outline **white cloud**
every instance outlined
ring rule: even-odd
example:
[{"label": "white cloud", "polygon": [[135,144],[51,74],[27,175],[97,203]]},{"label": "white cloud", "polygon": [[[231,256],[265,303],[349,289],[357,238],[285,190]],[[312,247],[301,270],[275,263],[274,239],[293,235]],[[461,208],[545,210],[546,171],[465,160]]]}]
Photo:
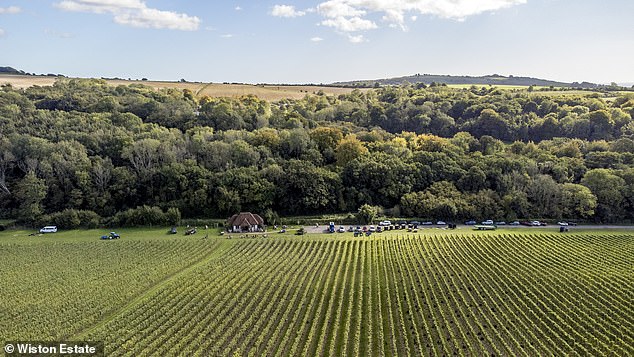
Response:
[{"label": "white cloud", "polygon": [[367,42],[367,41],[363,35],[354,35],[348,34],[348,40],[352,43],[358,43]]},{"label": "white cloud", "polygon": [[373,22],[369,20],[358,17],[347,18],[341,16],[334,18],[329,18],[321,22],[322,25],[335,28],[341,31],[346,32],[353,32],[374,29],[378,26]]},{"label": "white cloud", "polygon": [[114,21],[119,24],[135,27],[144,28],[166,29],[190,31],[197,30],[201,21],[198,17],[176,12],[160,10],[147,7],[144,1],[138,0],[65,0],[56,4],[57,7],[65,11],[84,12],[90,12],[100,14],[109,14],[113,15]]},{"label": "white cloud", "polygon": [[0,29],[0,37],[4,37],[5,33],[5,30],[1,28]]},{"label": "white cloud", "polygon": [[219,37],[226,38],[232,38],[235,36],[232,34],[224,34]]},{"label": "white cloud", "polygon": [[241,11],[242,9],[242,7],[238,6],[237,5],[234,9],[237,11]]},{"label": "white cloud", "polygon": [[304,11],[296,10],[295,6],[289,5],[274,5],[272,10],[270,14],[277,17],[281,17],[290,18],[303,16],[307,13]]},{"label": "white cloud", "polygon": [[21,12],[21,8],[16,6],[11,6],[4,8],[0,7],[0,14],[16,14]]},{"label": "white cloud", "polygon": [[406,21],[417,21],[420,15],[436,16],[441,18],[462,21],[471,16],[494,11],[526,3],[529,0],[327,0],[319,2],[317,6],[303,11],[297,11],[293,5],[274,5],[271,15],[281,17],[297,17],[314,12],[323,18],[317,24],[324,26],[331,27],[342,33],[346,34],[350,41],[356,43],[368,41],[362,36],[352,34],[364,31],[375,29],[379,27],[375,22],[378,17],[387,27],[398,28],[407,31]]},{"label": "white cloud", "polygon": [[315,42],[319,42],[323,41],[323,38],[319,37],[312,37],[310,40],[310,41]]},{"label": "white cloud", "polygon": [[362,31],[377,28],[376,24],[365,17],[371,14],[382,15],[381,19],[391,27],[399,27],[404,30],[408,30],[405,24],[406,15],[409,15],[409,20],[416,21],[419,15],[430,15],[453,20],[462,21],[471,16],[526,3],[529,0],[329,0],[320,3],[316,8],[319,14],[325,18],[320,24],[333,27],[346,32]]},{"label": "white cloud", "polygon": [[332,18],[341,17],[354,17],[366,15],[366,11],[362,10],[360,7],[356,7],[350,4],[346,1],[336,0],[331,0],[319,4],[317,7],[317,10],[321,15]]},{"label": "white cloud", "polygon": [[406,13],[412,12],[416,14],[427,15],[433,15],[448,19],[463,20],[468,17],[482,13],[510,7],[515,5],[527,3],[527,0],[330,0],[321,3],[317,7],[323,15],[329,17],[342,16],[346,17],[361,16],[367,13],[382,13],[385,20],[398,24],[402,23]]}]

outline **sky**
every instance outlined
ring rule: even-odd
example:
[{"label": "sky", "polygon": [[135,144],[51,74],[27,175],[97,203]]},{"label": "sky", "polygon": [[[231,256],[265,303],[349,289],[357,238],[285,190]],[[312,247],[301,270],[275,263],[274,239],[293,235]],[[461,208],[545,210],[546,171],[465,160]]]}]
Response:
[{"label": "sky", "polygon": [[476,76],[490,74],[528,76],[569,82],[634,83],[634,0],[281,0],[267,1],[113,0],[0,0],[0,66],[9,66],[33,73],[58,73],[74,77],[114,77],[138,79],[257,83],[328,83],[339,81],[386,78],[420,73]]}]

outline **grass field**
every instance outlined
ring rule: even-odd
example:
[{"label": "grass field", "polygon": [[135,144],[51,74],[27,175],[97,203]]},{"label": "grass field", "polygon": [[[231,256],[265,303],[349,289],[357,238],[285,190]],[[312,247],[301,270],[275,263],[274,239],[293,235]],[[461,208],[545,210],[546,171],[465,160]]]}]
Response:
[{"label": "grass field", "polygon": [[[195,82],[144,81],[130,80],[118,80],[108,79],[107,82],[114,86],[136,84],[142,84],[157,89],[169,88],[186,89],[190,90],[198,96],[223,97],[234,97],[246,95],[255,95],[265,100],[274,101],[282,99],[300,99],[307,95],[316,93],[320,90],[329,95],[337,95],[353,92],[351,88],[316,86],[298,86],[236,84],[205,83]],[[40,76],[0,75],[0,85],[8,83],[17,88],[27,88],[34,85],[43,86],[52,86],[56,80],[56,77]]]},{"label": "grass field", "polygon": [[580,230],[563,234],[553,231],[523,229],[488,232],[428,230],[421,233],[381,233],[368,238],[353,238],[351,233],[296,236],[270,233],[268,238],[222,238],[214,232],[205,240],[200,232],[196,236],[167,235],[167,229],[134,229],[121,231],[122,239],[110,241],[97,240],[105,231],[72,231],[30,238],[25,231],[0,231],[0,333],[3,340],[22,339],[103,340],[108,355],[240,355],[329,356],[486,355],[539,356],[548,355],[633,356],[634,348],[634,230]]}]

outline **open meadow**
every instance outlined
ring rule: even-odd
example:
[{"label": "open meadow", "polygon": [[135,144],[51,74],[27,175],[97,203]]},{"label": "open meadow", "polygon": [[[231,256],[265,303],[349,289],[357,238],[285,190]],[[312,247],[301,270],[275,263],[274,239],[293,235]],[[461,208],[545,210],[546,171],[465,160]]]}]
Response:
[{"label": "open meadow", "polygon": [[414,234],[405,232],[375,234],[370,237],[354,238],[351,233],[294,235],[269,233],[267,238],[228,238],[210,230],[190,236],[167,234],[167,228],[121,230],[122,239],[100,241],[101,230],[76,230],[41,236],[30,236],[24,231],[0,231],[0,329],[3,341],[19,339],[50,340],[59,339],[105,341],[107,355],[260,355],[307,356],[503,355],[522,356],[557,355],[634,355],[634,232],[630,230],[578,230],[563,234],[550,230],[521,229],[479,233],[464,228],[453,231],[434,229]]}]

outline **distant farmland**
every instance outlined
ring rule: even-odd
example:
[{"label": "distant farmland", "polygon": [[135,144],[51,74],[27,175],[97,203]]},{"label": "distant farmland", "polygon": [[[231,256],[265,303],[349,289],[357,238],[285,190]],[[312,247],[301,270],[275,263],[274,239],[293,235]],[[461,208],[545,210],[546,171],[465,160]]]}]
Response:
[{"label": "distant farmland", "polygon": [[[188,89],[198,96],[223,97],[236,97],[246,95],[254,95],[266,100],[273,101],[284,99],[300,99],[309,94],[316,94],[320,90],[329,95],[338,95],[352,92],[354,88],[302,85],[269,85],[235,84],[208,83],[192,82],[147,81],[134,80],[106,79],[108,83],[114,86],[120,85],[141,84],[157,89],[169,88]],[[27,88],[34,85],[41,86],[52,86],[59,77],[45,76],[0,75],[0,85],[9,84],[17,88]]]}]

